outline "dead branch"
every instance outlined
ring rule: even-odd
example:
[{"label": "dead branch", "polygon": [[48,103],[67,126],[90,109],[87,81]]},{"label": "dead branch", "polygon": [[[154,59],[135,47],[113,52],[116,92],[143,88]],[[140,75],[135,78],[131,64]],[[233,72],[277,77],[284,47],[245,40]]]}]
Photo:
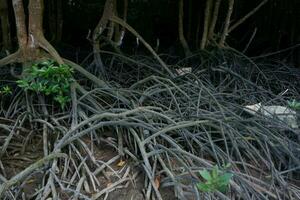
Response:
[{"label": "dead branch", "polygon": [[263,1],[256,7],[242,18],[239,20],[229,28],[228,33],[229,33],[239,26],[241,24],[244,22],[256,12],[264,5],[270,0],[265,0]]}]

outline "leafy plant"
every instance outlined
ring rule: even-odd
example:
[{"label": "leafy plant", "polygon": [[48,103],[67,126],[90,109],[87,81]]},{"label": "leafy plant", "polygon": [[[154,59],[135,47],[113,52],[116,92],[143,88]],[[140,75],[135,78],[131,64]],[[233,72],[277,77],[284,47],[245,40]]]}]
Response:
[{"label": "leafy plant", "polygon": [[0,95],[4,95],[2,96],[7,95],[11,95],[12,93],[12,88],[9,86],[5,86],[1,88],[0,89]]},{"label": "leafy plant", "polygon": [[54,100],[60,104],[62,108],[71,100],[70,95],[70,86],[73,79],[73,70],[67,65],[63,64],[59,64],[52,60],[48,60],[43,62],[34,64],[24,71],[26,75],[24,78],[17,81],[18,86],[24,89],[47,95],[53,95]]},{"label": "leafy plant", "polygon": [[292,109],[296,110],[300,110],[300,102],[295,100],[294,98],[293,101],[288,101],[288,106]]},{"label": "leafy plant", "polygon": [[[219,169],[218,166],[215,166],[209,173],[209,171],[205,169],[200,171],[200,175],[205,181],[206,182],[202,183],[201,182],[197,184],[198,189],[203,192],[212,192],[219,191],[224,193],[227,191],[229,184],[231,177],[232,179],[233,174],[231,173],[226,173]],[[223,168],[227,168],[230,167],[230,164],[228,164]]]}]

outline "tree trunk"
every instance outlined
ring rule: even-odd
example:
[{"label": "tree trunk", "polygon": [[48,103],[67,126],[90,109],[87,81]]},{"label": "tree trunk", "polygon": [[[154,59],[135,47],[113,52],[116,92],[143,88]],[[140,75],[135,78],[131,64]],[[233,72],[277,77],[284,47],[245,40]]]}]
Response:
[{"label": "tree trunk", "polygon": [[179,6],[178,23],[178,29],[180,42],[183,48],[185,55],[185,56],[189,56],[191,53],[186,40],[184,34],[183,20],[184,14],[184,5],[183,0],[179,0]]},{"label": "tree trunk", "polygon": [[193,1],[188,1],[188,17],[187,28],[188,26],[187,31],[187,41],[191,41],[192,33],[193,16]]},{"label": "tree trunk", "polygon": [[99,40],[100,36],[107,27],[107,25],[111,16],[113,15],[114,10],[114,6],[115,0],[106,0],[102,16],[93,32],[92,40],[93,44],[94,62],[96,65],[96,66],[100,71],[102,78],[104,78],[106,77],[106,73],[104,67],[101,57],[100,52],[100,47]]},{"label": "tree trunk", "polygon": [[49,30],[51,34],[49,37],[50,39],[50,41],[54,41],[56,37],[56,23],[55,6],[55,0],[48,0],[46,4],[48,7],[48,18]]},{"label": "tree trunk", "polygon": [[23,54],[24,53],[27,45],[27,33],[25,21],[25,16],[23,2],[22,0],[13,0],[13,5],[15,17],[17,31],[17,35],[19,47],[19,50],[21,50]]},{"label": "tree trunk", "polygon": [[[18,41],[19,45],[19,49],[15,53],[11,54],[4,58],[0,60],[0,67],[4,66],[11,63],[16,63],[18,62],[24,64],[31,63],[35,61],[39,61],[51,58],[55,60],[60,64],[65,62],[93,82],[99,87],[108,88],[109,86],[103,81],[99,79],[90,73],[80,66],[68,60],[61,58],[57,52],[53,47],[45,38],[43,32],[43,0],[29,0],[28,13],[28,28],[26,27],[23,0],[12,0],[15,16],[16,28]],[[114,91],[113,94],[117,95]]]},{"label": "tree trunk", "polygon": [[10,50],[12,47],[11,40],[10,27],[8,15],[8,11],[7,0],[0,0],[0,18],[2,34],[3,50]]},{"label": "tree trunk", "polygon": [[56,17],[56,37],[54,42],[57,44],[61,42],[62,38],[63,30],[63,5],[62,0],[58,0],[60,1],[57,1],[57,5],[56,6],[57,10]]},{"label": "tree trunk", "polygon": [[25,63],[30,62],[37,60],[51,57],[59,63],[63,63],[63,61],[59,55],[49,42],[45,38],[43,32],[43,6],[44,8],[43,0],[30,0],[28,8],[28,27],[26,27],[26,19],[23,2],[22,0],[12,0],[14,10],[16,25],[18,42],[19,46],[19,50],[13,54],[10,55],[0,60],[0,66],[2,66],[15,62]]},{"label": "tree trunk", "polygon": [[202,50],[206,47],[207,43],[208,31],[210,24],[211,13],[212,1],[214,0],[207,0],[206,3],[205,13],[204,20],[204,26],[203,31],[202,38],[200,46],[200,50],[201,48]]},{"label": "tree trunk", "polygon": [[[123,44],[123,40],[125,33],[125,29],[124,27],[120,27],[120,25],[119,24],[115,24],[115,36],[114,40],[117,46],[121,46],[122,42]],[[122,16],[125,23],[127,21],[128,5],[128,0],[124,0],[123,12],[123,16]]]},{"label": "tree trunk", "polygon": [[224,47],[226,39],[229,33],[229,29],[231,17],[233,11],[234,1],[235,0],[229,0],[228,3],[228,9],[224,25],[223,34],[222,32],[221,38],[219,44],[222,47]]},{"label": "tree trunk", "polygon": [[219,14],[219,10],[221,2],[221,0],[216,0],[214,7],[214,10],[212,16],[211,22],[208,33],[208,40],[212,40],[213,38],[216,24]]},{"label": "tree trunk", "polygon": [[60,0],[59,1],[55,0],[49,0],[47,1],[48,9],[49,29],[51,34],[50,39],[51,37],[50,42],[51,40],[54,44],[58,44],[61,42],[62,36],[63,20],[62,1]]}]

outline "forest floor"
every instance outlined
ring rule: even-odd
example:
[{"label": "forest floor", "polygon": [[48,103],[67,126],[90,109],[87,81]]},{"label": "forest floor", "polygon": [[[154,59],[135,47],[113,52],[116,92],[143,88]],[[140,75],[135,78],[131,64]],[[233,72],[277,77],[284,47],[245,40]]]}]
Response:
[{"label": "forest floor", "polygon": [[[98,180],[102,187],[97,189],[98,191],[107,189],[108,196],[103,198],[110,200],[144,200],[144,177],[142,174],[142,170],[135,164],[133,160],[123,160],[114,149],[107,145],[99,146],[94,145],[92,149],[95,159],[104,163],[110,162],[109,168],[97,176]],[[2,163],[5,167],[6,177],[9,178],[13,177],[21,172],[27,167],[43,157],[43,151],[42,144],[35,141],[33,143],[27,145],[25,152],[21,155],[18,153],[13,154],[7,159],[3,159]],[[46,170],[37,170],[30,178],[23,182],[22,188],[26,196],[33,196],[42,183],[45,171]],[[164,200],[174,200],[175,198],[172,190],[167,188],[162,188],[160,191]],[[69,200],[73,197],[60,190],[61,195],[60,200]],[[126,172],[125,177],[131,179],[130,181],[126,181],[120,182],[121,176],[122,178]],[[88,146],[92,144],[90,138],[85,138],[84,140]],[[113,163],[108,161],[113,160]]]},{"label": "forest floor", "polygon": [[[93,199],[126,200],[159,199],[165,200],[182,199],[192,200],[205,199],[300,199],[300,128],[292,126],[275,116],[263,116],[260,110],[251,114],[245,110],[245,106],[260,103],[264,106],[274,106],[289,107],[293,116],[299,119],[300,103],[300,70],[281,62],[251,59],[236,52],[216,50],[215,52],[198,54],[190,58],[174,62],[172,70],[176,76],[172,77],[161,73],[159,64],[149,57],[124,58],[113,55],[104,63],[108,66],[114,66],[107,69],[109,87],[105,88],[98,86],[78,73],[73,75],[81,86],[71,90],[72,101],[63,109],[47,95],[44,99],[35,93],[27,93],[17,86],[14,80],[4,81],[3,86],[10,84],[15,89],[11,95],[1,96],[0,115],[0,195],[4,196],[3,200],[18,199]],[[208,191],[199,186],[212,176],[206,174],[217,174]],[[100,73],[87,64],[86,69],[96,76]],[[228,176],[226,184],[218,178]],[[219,184],[226,186],[224,191]],[[186,68],[190,69],[182,73]]]}]

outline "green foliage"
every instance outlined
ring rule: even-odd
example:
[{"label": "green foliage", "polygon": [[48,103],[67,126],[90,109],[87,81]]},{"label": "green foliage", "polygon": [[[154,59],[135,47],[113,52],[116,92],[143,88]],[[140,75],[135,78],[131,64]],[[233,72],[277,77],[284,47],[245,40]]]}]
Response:
[{"label": "green foliage", "polygon": [[300,102],[295,100],[294,98],[293,101],[288,101],[288,106],[292,109],[296,110],[300,110]]},{"label": "green foliage", "polygon": [[2,96],[7,95],[11,95],[12,93],[12,88],[9,86],[5,86],[1,88],[0,89],[0,95],[4,95]]},{"label": "green foliage", "polygon": [[[231,173],[225,173],[216,166],[209,172],[209,171],[205,169],[200,171],[200,176],[206,181],[203,183],[198,183],[197,186],[200,191],[205,192],[212,192],[219,191],[224,193],[227,191],[229,184],[231,177],[232,179],[233,174]],[[224,167],[225,168],[231,167],[230,166],[230,164],[229,164]]]},{"label": "green foliage", "polygon": [[73,79],[72,75],[74,70],[67,65],[63,64],[59,64],[50,60],[39,63],[34,64],[25,71],[26,77],[17,81],[18,86],[24,89],[47,95],[52,95],[55,101],[56,101],[60,104],[62,108],[71,100],[70,95],[70,86]]}]

